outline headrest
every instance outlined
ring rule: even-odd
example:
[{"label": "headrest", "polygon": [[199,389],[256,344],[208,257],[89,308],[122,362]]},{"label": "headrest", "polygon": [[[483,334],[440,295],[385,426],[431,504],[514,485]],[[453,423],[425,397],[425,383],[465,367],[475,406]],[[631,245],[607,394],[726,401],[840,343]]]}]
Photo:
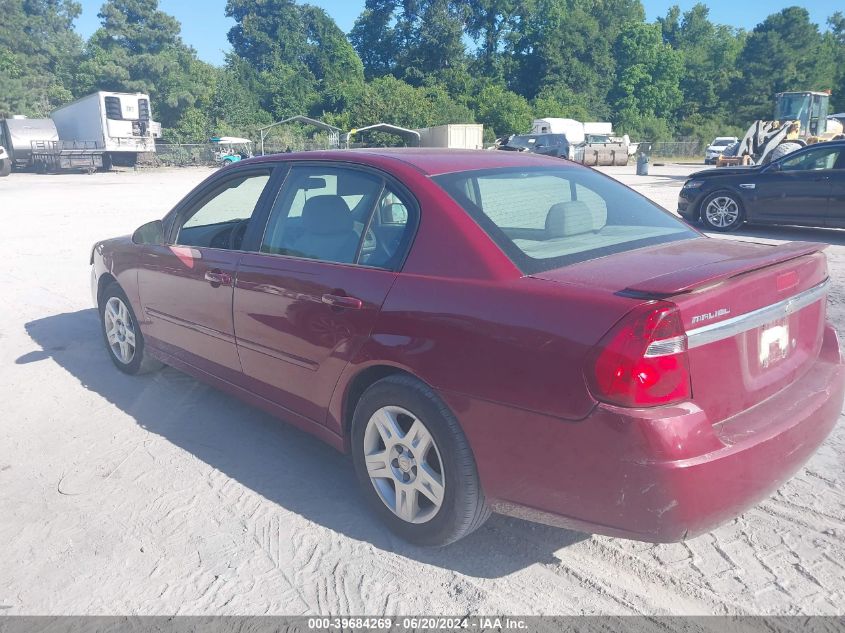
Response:
[{"label": "headrest", "polygon": [[601,229],[602,225],[587,205],[581,201],[570,201],[553,205],[549,210],[545,224],[546,231],[549,238],[565,237],[588,233]]},{"label": "headrest", "polygon": [[302,211],[303,225],[305,232],[316,234],[324,234],[347,233],[352,230],[354,226],[352,217],[348,206],[342,197],[335,195],[321,195],[307,199]]}]

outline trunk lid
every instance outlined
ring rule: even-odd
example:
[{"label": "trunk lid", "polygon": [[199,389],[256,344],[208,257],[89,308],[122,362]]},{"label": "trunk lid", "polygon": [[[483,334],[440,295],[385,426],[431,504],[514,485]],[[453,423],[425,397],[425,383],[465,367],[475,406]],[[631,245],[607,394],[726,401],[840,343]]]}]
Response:
[{"label": "trunk lid", "polygon": [[705,411],[712,422],[718,423],[765,400],[798,379],[819,355],[825,322],[827,267],[821,244],[792,243],[775,246],[720,239],[700,238],[618,254],[535,275],[550,281],[598,287],[619,295],[644,300],[663,299],[678,305],[689,340],[689,359],[693,401]]}]

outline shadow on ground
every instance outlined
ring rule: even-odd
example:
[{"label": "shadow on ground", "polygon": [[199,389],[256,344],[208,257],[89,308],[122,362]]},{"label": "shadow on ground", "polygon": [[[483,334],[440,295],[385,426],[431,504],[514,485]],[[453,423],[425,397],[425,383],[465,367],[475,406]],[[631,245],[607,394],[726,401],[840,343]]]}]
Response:
[{"label": "shadow on ground", "polygon": [[91,309],[46,317],[26,324],[27,333],[42,349],[17,358],[18,364],[55,361],[88,388],[132,416],[141,427],[170,441],[221,472],[283,508],[351,538],[372,543],[376,547],[426,563],[476,577],[498,578],[533,564],[554,562],[557,550],[590,537],[584,534],[530,523],[494,514],[485,526],[463,541],[441,549],[416,548],[396,538],[378,522],[365,506],[354,476],[351,461],[315,438],[286,425],[276,419],[169,367],[150,375],[135,377],[126,376],[113,367],[102,342],[96,310]]},{"label": "shadow on ground", "polygon": [[797,241],[814,242],[835,245],[845,245],[845,230],[839,229],[814,227],[756,225],[745,225],[736,231],[727,233],[708,231],[701,222],[690,222],[690,224],[699,230],[704,231],[711,237],[725,237],[742,240],[766,239],[784,241]]}]

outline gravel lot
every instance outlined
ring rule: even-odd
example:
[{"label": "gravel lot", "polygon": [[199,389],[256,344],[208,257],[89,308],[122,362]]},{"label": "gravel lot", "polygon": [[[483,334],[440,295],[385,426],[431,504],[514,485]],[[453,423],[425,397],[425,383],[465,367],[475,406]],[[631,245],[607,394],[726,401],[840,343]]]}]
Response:
[{"label": "gravel lot", "polygon": [[[442,550],[415,549],[391,536],[362,506],[349,461],[317,441],[172,369],[133,379],[114,370],[102,345],[88,285],[89,247],[98,239],[128,232],[144,222],[160,217],[211,170],[185,169],[86,175],[39,176],[19,173],[0,180],[0,211],[7,227],[0,234],[7,269],[0,279],[0,412],[0,614],[338,614],[843,614],[845,600],[845,428],[842,423],[805,469],[771,498],[715,532],[682,544],[654,545],[576,533],[497,516],[468,539]],[[827,241],[832,275],[831,315],[845,333],[845,233],[829,229],[749,229],[730,239]],[[652,167],[652,177],[636,177],[633,166],[606,170],[671,210],[689,166]]]}]

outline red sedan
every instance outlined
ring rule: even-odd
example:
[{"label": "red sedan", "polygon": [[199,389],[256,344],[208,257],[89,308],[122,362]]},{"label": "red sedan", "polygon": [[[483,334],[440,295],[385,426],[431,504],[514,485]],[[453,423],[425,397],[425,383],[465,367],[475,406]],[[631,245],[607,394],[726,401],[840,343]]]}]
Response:
[{"label": "red sedan", "polygon": [[842,407],[845,378],[836,332],[826,319],[827,267],[818,245],[797,243],[775,246],[709,239],[631,190],[595,171],[547,157],[504,152],[382,150],[326,152],[263,157],[222,169],[202,183],[165,217],[127,236],[97,243],[92,254],[92,282],[107,348],[117,369],[132,374],[169,364],[230,392],[351,454],[364,497],[391,528],[412,542],[443,546],[479,528],[492,511],[583,530],[655,542],[680,540],[711,529],[772,492],[808,459],[833,428]]}]

